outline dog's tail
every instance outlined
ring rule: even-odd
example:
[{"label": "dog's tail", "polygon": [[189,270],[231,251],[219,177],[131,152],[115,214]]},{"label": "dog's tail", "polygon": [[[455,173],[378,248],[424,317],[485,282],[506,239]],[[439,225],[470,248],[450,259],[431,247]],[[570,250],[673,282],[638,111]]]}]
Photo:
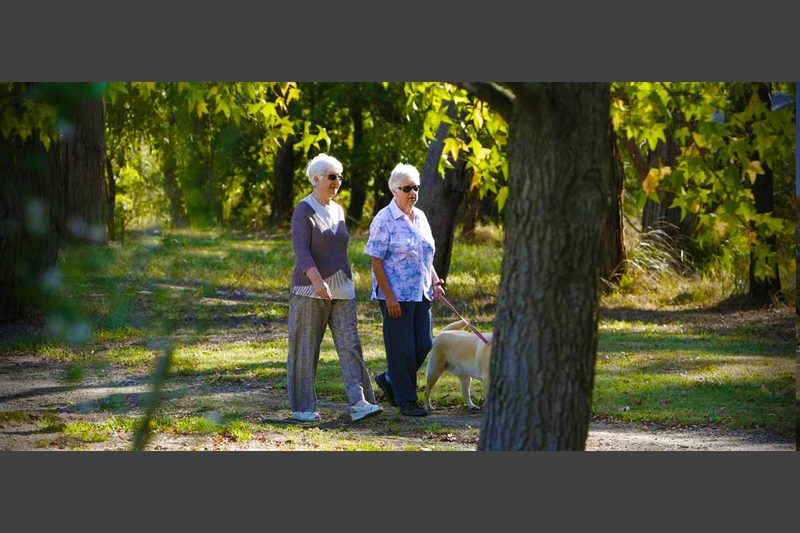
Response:
[{"label": "dog's tail", "polygon": [[442,329],[441,332],[452,330],[462,330],[466,328],[466,323],[462,320],[460,320],[449,324]]}]

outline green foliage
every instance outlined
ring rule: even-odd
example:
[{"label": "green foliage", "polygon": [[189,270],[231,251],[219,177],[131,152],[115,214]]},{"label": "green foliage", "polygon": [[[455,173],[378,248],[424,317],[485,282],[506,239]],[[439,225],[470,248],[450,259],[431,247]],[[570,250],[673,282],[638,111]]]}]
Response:
[{"label": "green foliage", "polygon": [[[655,150],[659,142],[668,143],[666,131],[671,132],[681,152],[671,167],[661,162],[659,167],[650,169],[640,185],[644,195],[658,201],[657,190],[671,191],[677,195],[670,207],[679,207],[684,218],[691,212],[698,220],[697,242],[701,248],[723,247],[746,254],[751,250],[755,258],[755,273],[758,280],[772,276],[776,265],[784,276],[795,271],[794,230],[796,217],[793,202],[788,200],[795,173],[795,105],[771,109],[769,101],[763,101],[759,94],[781,92],[794,96],[794,84],[764,84],[659,82],[655,83],[617,83],[612,86],[612,122],[618,134],[632,140],[639,150]],[[776,210],[771,213],[756,213],[753,190],[755,178],[768,170],[772,171],[775,187]],[[769,245],[774,239],[778,246]]]},{"label": "green foliage", "polygon": [[[423,138],[428,142],[434,139],[440,123],[449,124],[448,136],[444,139],[444,149],[438,167],[438,173],[442,176],[445,168],[452,168],[457,159],[462,158],[474,173],[469,189],[479,188],[481,199],[490,192],[497,197],[498,207],[501,212],[508,194],[504,188],[508,178],[508,164],[506,156],[506,147],[508,139],[508,125],[500,114],[491,109],[489,105],[481,100],[468,95],[466,91],[450,84],[429,82],[410,82],[405,84],[408,111],[424,113]],[[448,105],[454,106],[454,111],[448,115]]]}]

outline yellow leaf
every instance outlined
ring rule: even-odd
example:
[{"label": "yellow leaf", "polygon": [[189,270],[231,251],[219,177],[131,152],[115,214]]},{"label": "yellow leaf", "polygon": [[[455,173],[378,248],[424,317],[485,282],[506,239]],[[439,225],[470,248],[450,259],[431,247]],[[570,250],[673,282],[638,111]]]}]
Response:
[{"label": "yellow leaf", "polygon": [[696,144],[699,148],[707,148],[708,146],[705,142],[702,135],[696,132],[692,132],[692,136]]},{"label": "yellow leaf", "polygon": [[725,235],[728,224],[722,220],[718,218],[714,224],[714,229],[719,236],[721,237]]},{"label": "yellow leaf", "polygon": [[479,186],[482,180],[482,179],[481,175],[474,171],[472,180],[470,186],[470,190],[472,190]]},{"label": "yellow leaf", "polygon": [[670,166],[666,166],[659,168],[651,168],[642,183],[643,190],[648,194],[649,194],[655,191],[660,183],[666,175],[670,174],[672,170]]},{"label": "yellow leaf", "polygon": [[765,173],[759,161],[755,160],[756,161],[749,161],[745,169],[745,173],[750,180],[751,184],[755,182],[757,176]]},{"label": "yellow leaf", "polygon": [[700,151],[695,143],[690,145],[682,148],[682,154],[684,157],[701,156]]}]

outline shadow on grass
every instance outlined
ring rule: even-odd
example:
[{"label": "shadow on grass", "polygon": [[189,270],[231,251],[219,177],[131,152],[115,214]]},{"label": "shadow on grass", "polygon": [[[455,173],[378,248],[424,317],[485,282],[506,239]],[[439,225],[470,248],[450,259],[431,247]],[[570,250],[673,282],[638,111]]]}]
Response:
[{"label": "shadow on grass", "polygon": [[701,354],[705,356],[716,354],[741,356],[790,357],[794,356],[791,344],[787,339],[769,337],[758,339],[740,333],[723,337],[706,334],[692,334],[648,332],[600,331],[598,352],[608,354],[638,352],[651,353],[660,352],[667,353],[674,352],[684,354]]},{"label": "shadow on grass", "polygon": [[652,310],[627,307],[601,307],[599,315],[601,321],[641,322],[647,324],[663,325],[668,324],[686,324],[690,330],[700,331],[725,337],[746,332],[748,336],[770,339],[779,339],[789,342],[794,336],[795,327],[793,318],[785,313],[765,319],[763,313],[747,313],[752,309],[729,309],[711,308],[680,310]]}]

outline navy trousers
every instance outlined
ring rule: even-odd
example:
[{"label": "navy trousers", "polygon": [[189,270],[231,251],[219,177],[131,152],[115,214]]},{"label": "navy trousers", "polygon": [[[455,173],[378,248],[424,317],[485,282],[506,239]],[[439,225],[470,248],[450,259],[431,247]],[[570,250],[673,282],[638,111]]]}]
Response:
[{"label": "navy trousers", "polygon": [[431,302],[424,299],[420,302],[399,302],[401,309],[401,318],[395,319],[389,316],[385,301],[379,299],[379,303],[383,317],[383,332],[388,368],[386,375],[391,384],[395,399],[398,404],[417,401],[416,375],[432,347],[433,341],[432,331]]}]

